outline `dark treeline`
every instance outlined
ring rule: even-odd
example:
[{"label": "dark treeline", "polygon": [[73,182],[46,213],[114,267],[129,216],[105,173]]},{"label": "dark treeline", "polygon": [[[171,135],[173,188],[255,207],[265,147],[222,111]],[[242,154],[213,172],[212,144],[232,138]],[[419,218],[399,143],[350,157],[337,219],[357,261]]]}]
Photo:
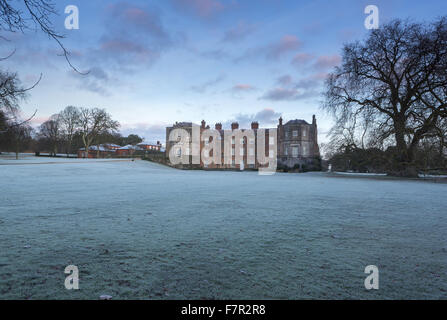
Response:
[{"label": "dark treeline", "polygon": [[0,151],[7,152],[15,152],[17,156],[19,152],[29,152],[48,153],[53,156],[60,154],[75,154],[81,148],[87,149],[92,146],[107,143],[111,143],[123,146],[129,144],[136,145],[144,140],[137,135],[132,134],[126,137],[122,136],[118,131],[119,123],[111,118],[111,117],[104,109],[94,108],[80,108],[69,106],[59,113],[53,115],[36,129],[32,128],[27,121],[20,122],[7,120],[3,112],[0,112]]},{"label": "dark treeline", "polygon": [[[396,147],[390,147],[385,150],[377,148],[360,148],[355,146],[351,146],[338,151],[330,157],[328,163],[330,163],[333,171],[349,171],[365,173],[386,173],[392,171],[394,167],[394,159],[399,155]],[[439,146],[437,149],[435,144],[427,142],[422,144],[415,150],[414,161],[414,165],[419,173],[443,174],[447,174],[447,157],[441,152]]]},{"label": "dark treeline", "polygon": [[342,64],[330,74],[326,83],[325,101],[322,107],[334,117],[335,124],[330,133],[329,151],[333,155],[330,161],[335,166],[349,170],[362,171],[383,171],[395,176],[417,177],[420,170],[445,168],[447,140],[447,17],[442,17],[430,23],[411,23],[407,21],[395,20],[370,32],[366,39],[344,45],[342,53]]}]

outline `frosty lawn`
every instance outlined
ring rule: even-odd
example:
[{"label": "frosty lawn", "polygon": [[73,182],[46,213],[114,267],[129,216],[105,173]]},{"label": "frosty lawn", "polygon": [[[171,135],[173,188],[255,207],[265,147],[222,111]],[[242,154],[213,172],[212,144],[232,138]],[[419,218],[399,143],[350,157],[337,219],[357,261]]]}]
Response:
[{"label": "frosty lawn", "polygon": [[[419,181],[338,177],[331,177],[323,173],[260,175],[254,172],[226,172],[180,171],[144,161],[127,162],[61,159],[55,164],[51,158],[24,160],[0,160],[0,175],[2,190],[0,194],[0,299],[97,299],[106,293],[116,299],[276,299],[320,298],[401,299],[447,299],[447,184]],[[368,291],[364,288],[364,267],[371,264],[380,267],[380,289]],[[80,290],[66,290],[64,286],[64,268],[71,264],[78,266],[80,274]]]}]

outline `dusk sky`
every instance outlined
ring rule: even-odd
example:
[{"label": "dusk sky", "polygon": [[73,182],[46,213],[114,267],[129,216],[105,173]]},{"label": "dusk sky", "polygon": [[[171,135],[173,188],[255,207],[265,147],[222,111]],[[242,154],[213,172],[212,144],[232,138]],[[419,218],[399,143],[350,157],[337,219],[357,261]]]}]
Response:
[{"label": "dusk sky", "polygon": [[[42,73],[43,78],[22,106],[23,116],[30,116],[37,108],[36,125],[68,105],[106,108],[121,125],[122,134],[136,133],[145,137],[148,141],[165,140],[165,127],[177,121],[192,121],[198,123],[203,119],[212,126],[221,121],[226,129],[231,121],[239,121],[244,128],[253,120],[259,121],[262,128],[276,126],[280,114],[286,121],[298,118],[310,122],[313,114],[317,116],[320,142],[324,142],[326,134],[332,123],[331,118],[320,110],[321,94],[326,74],[339,62],[343,43],[364,39],[369,31],[364,28],[365,7],[372,4],[379,7],[381,25],[395,18],[408,18],[412,21],[430,21],[439,16],[447,14],[447,0],[414,1],[310,0],[291,1],[279,0],[178,0],[150,1],[60,0],[57,4],[60,15],[53,21],[55,28],[67,36],[63,42],[72,55],[72,62],[79,70],[91,72],[86,76],[73,72],[60,54],[57,44],[40,33],[4,34],[11,42],[1,41],[0,56],[5,56],[16,48],[16,53],[9,59],[1,62],[4,69],[17,71],[24,85],[32,85]],[[64,30],[65,10],[66,5],[76,5],[79,9],[79,30]]]}]

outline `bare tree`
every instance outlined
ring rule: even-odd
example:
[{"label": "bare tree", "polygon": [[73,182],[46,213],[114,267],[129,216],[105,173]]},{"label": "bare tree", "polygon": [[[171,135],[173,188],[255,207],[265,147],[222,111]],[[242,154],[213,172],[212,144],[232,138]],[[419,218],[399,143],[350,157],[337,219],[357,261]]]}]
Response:
[{"label": "bare tree", "polygon": [[60,112],[59,117],[62,133],[64,137],[65,147],[67,158],[69,155],[72,151],[73,139],[78,127],[80,115],[80,112],[78,108],[73,106],[67,106],[64,110]]},{"label": "bare tree", "polygon": [[2,147],[9,151],[13,151],[16,155],[16,159],[19,159],[19,153],[25,150],[29,141],[31,140],[31,136],[32,128],[26,123],[20,122],[16,122],[5,131],[1,136],[1,141]]},{"label": "bare tree", "polygon": [[56,114],[50,117],[51,118],[40,125],[39,131],[39,135],[44,138],[48,140],[51,149],[50,151],[50,155],[56,156],[58,149],[57,150],[58,145],[61,140],[62,136],[61,123],[59,115]]},{"label": "bare tree", "polygon": [[0,0],[0,30],[11,32],[19,32],[24,33],[30,30],[36,31],[38,29],[56,42],[62,51],[62,54],[71,68],[76,72],[80,73],[72,64],[69,57],[70,55],[69,51],[65,48],[62,42],[64,36],[56,31],[53,26],[51,21],[52,17],[57,16],[58,14],[55,8],[55,3],[51,0],[20,0],[16,1],[4,0]]},{"label": "bare tree", "polygon": [[[78,124],[87,157],[90,148],[97,139],[99,135],[108,132],[117,130],[119,126],[119,122],[112,120],[111,115],[107,113],[105,109],[93,108],[94,109],[82,108],[81,107],[79,117],[79,122]],[[99,154],[99,147],[98,152]]]},{"label": "bare tree", "polygon": [[334,72],[328,78],[324,108],[333,114],[337,126],[344,127],[355,118],[369,118],[370,123],[375,123],[367,129],[383,141],[393,137],[397,150],[391,175],[416,176],[417,172],[414,163],[415,151],[421,140],[435,131],[440,120],[447,116],[447,16],[429,24],[419,24],[404,22],[397,20],[372,31],[366,41],[347,44],[343,49],[343,62],[341,67],[336,67]]}]

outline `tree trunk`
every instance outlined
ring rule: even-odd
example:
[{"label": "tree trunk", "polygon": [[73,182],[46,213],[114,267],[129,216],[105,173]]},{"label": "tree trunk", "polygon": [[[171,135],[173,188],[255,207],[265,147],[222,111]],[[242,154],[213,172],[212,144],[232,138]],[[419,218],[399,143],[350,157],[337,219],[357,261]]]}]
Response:
[{"label": "tree trunk", "polygon": [[414,163],[414,149],[412,144],[409,148],[405,140],[405,122],[400,120],[394,121],[396,145],[396,151],[391,160],[392,161],[391,170],[387,174],[391,176],[404,177],[418,177],[417,169]]}]

